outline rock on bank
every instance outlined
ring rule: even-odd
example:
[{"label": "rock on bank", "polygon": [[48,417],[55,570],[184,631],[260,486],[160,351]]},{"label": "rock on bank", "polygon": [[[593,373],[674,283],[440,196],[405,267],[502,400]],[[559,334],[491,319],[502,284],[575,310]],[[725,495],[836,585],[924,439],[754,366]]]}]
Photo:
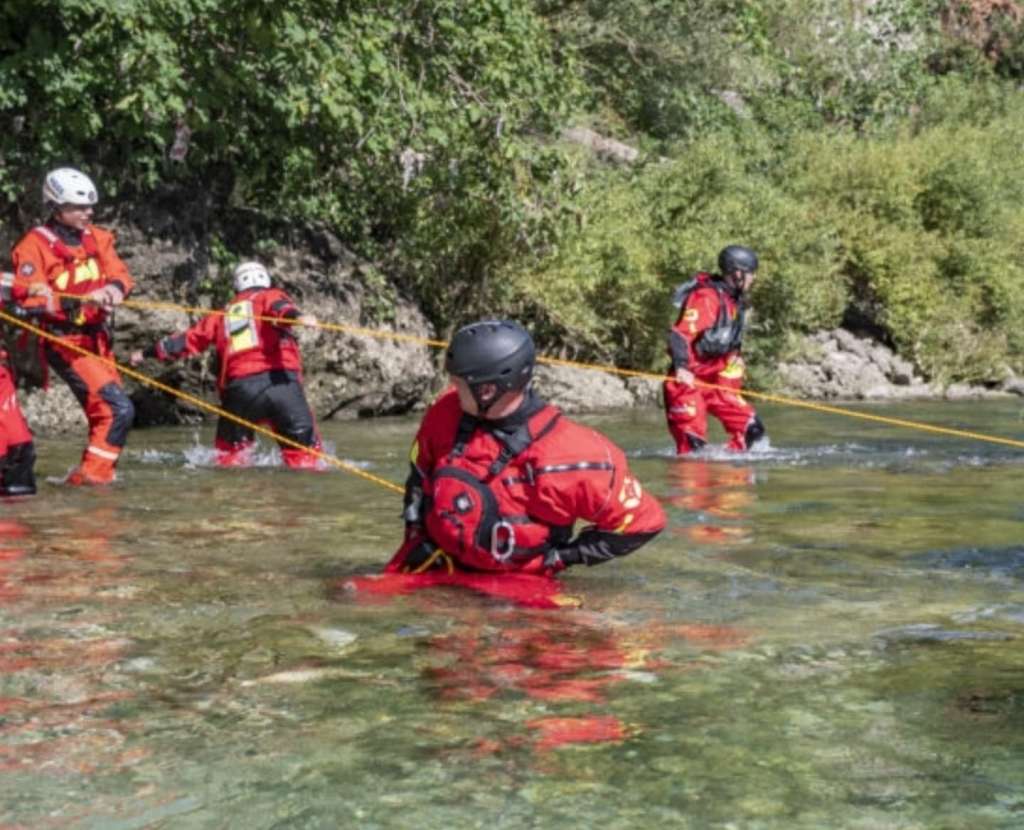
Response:
[{"label": "rock on bank", "polygon": [[[303,332],[302,343],[308,398],[320,420],[406,412],[422,404],[435,386],[437,352],[422,341],[436,336],[417,306],[372,264],[357,259],[326,230],[290,230],[288,244],[269,243],[240,234],[230,249],[242,258],[256,258],[268,264],[276,284],[289,292],[301,309],[338,328]],[[137,282],[129,304],[117,310],[115,324],[115,357],[124,364],[131,350],[145,347],[159,337],[187,328],[208,308],[220,308],[232,296],[230,268],[211,261],[210,246],[222,238],[191,230],[187,224],[161,228],[163,236],[144,220],[106,223],[118,232],[118,249]],[[64,383],[51,374],[49,391],[39,389],[43,376],[37,348],[18,349],[16,332],[5,332],[6,341],[14,348],[26,415],[36,432],[55,433],[84,426],[84,417]],[[149,360],[138,369],[162,383],[208,401],[216,402],[217,362],[212,349],[204,357],[167,364]],[[200,408],[127,377],[126,383],[137,409],[136,426],[195,422],[205,415]]]}]

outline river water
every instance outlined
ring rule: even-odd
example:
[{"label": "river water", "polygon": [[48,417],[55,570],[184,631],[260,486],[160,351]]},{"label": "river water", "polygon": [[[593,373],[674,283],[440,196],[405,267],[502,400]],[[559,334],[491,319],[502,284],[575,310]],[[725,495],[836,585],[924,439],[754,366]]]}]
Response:
[{"label": "river water", "polygon": [[[741,457],[714,450],[692,459],[673,460],[660,412],[623,412],[584,418],[626,447],[637,476],[665,503],[671,525],[658,539],[626,560],[563,574],[563,606],[539,609],[463,588],[441,587],[388,598],[351,587],[381,566],[400,539],[398,495],[344,472],[298,473],[268,463],[247,471],[213,469],[208,462],[209,429],[157,429],[134,432],[115,487],[81,491],[44,483],[41,498],[0,504],[0,826],[32,828],[538,828],[547,827],[816,828],[1021,828],[1024,822],[1024,451],[793,409],[763,408],[772,446]],[[384,419],[325,426],[338,456],[401,483],[414,419]],[[1018,439],[1024,438],[1024,412],[1017,402],[898,404],[867,411]],[[79,441],[40,440],[40,475],[60,476],[74,463]]]}]

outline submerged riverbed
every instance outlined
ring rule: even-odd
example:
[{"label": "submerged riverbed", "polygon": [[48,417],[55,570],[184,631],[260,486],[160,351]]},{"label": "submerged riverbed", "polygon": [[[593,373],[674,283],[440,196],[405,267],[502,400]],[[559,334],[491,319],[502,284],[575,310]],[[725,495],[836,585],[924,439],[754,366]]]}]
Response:
[{"label": "submerged riverbed", "polygon": [[[569,826],[613,828],[1020,828],[1024,813],[1024,450],[789,409],[764,408],[772,446],[741,457],[715,450],[677,461],[657,410],[586,417],[626,448],[638,476],[666,505],[670,526],[657,540],[626,560],[563,574],[564,606],[540,610],[460,588],[436,588],[391,599],[349,589],[353,577],[377,571],[400,541],[399,496],[344,472],[296,473],[275,465],[269,451],[255,470],[217,470],[208,465],[212,428],[134,432],[115,487],[80,491],[44,483],[38,499],[0,504],[0,826],[42,828],[512,828]],[[323,432],[339,456],[391,481],[403,482],[413,418],[327,425]],[[1016,439],[1024,438],[1024,411],[1018,401],[898,404],[867,411]],[[40,475],[59,477],[75,462],[83,437],[39,441]]]}]

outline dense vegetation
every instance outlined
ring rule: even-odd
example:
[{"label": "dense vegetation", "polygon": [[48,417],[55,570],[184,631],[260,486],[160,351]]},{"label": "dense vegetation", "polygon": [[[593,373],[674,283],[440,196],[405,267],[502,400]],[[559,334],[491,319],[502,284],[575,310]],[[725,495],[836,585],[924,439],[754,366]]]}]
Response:
[{"label": "dense vegetation", "polygon": [[[548,347],[636,366],[660,366],[670,287],[695,269],[710,267],[720,246],[734,240],[755,246],[763,256],[753,355],[763,368],[791,346],[794,334],[843,323],[886,339],[933,378],[987,380],[1024,366],[1024,212],[1021,141],[1024,132],[1024,7],[1011,0],[510,0],[109,0],[8,0],[0,14],[0,194],[11,217],[32,214],[42,168],[72,162],[98,177],[108,198],[135,199],[156,191],[198,194],[207,213],[242,206],[291,221],[329,226],[359,253],[377,261],[417,298],[440,329],[485,309],[520,315],[532,321]],[[584,126],[638,148],[635,163],[612,163],[563,137],[569,126]]]}]

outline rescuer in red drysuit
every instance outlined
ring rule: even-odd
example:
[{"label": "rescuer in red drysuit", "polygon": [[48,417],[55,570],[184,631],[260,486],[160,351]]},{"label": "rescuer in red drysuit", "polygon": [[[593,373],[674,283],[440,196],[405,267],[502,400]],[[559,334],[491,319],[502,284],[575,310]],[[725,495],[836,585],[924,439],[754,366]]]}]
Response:
[{"label": "rescuer in red drysuit", "polygon": [[[312,450],[319,451],[321,444],[314,417],[303,391],[301,353],[293,331],[294,325],[311,326],[317,324],[314,316],[301,314],[285,291],[271,287],[271,278],[266,268],[258,262],[242,262],[234,271],[235,296],[222,312],[205,316],[186,331],[165,337],[146,349],[133,352],[129,360],[136,366],[149,356],[166,362],[202,353],[213,344],[221,361],[218,385],[224,410],[253,423],[268,422],[276,433]],[[221,416],[218,421],[215,442],[218,464],[222,466],[245,466],[249,461],[254,443],[254,429]],[[319,466],[316,452],[281,443],[281,456],[286,465],[293,468],[315,469]]]},{"label": "rescuer in red drysuit", "polygon": [[95,185],[85,173],[69,168],[59,168],[48,173],[43,184],[43,201],[51,215],[45,224],[33,228],[16,244],[12,252],[15,277],[12,292],[13,301],[28,313],[40,313],[40,327],[61,338],[59,343],[47,340],[42,345],[45,361],[66,382],[85,412],[89,428],[88,441],[79,465],[64,480],[69,484],[107,484],[114,480],[116,466],[134,419],[134,408],[116,368],[103,360],[112,358],[112,311],[131,291],[135,283],[114,248],[114,234],[90,223],[98,197]]},{"label": "rescuer in red drysuit", "polygon": [[745,300],[756,275],[758,260],[753,250],[742,246],[730,245],[721,251],[718,258],[720,275],[701,273],[676,291],[681,313],[669,333],[670,377],[663,385],[667,423],[680,456],[699,449],[707,443],[707,417],[708,411],[721,421],[729,437],[728,448],[742,452],[765,435],[764,426],[753,407],[740,395],[745,369],[740,352],[745,321]]},{"label": "rescuer in red drysuit", "polygon": [[[389,572],[419,572],[436,567],[460,568],[472,571],[550,573],[578,564],[594,565],[632,552],[658,534],[666,524],[662,507],[631,474],[622,451],[604,436],[563,416],[559,409],[544,402],[529,388],[536,356],[530,334],[515,322],[490,320],[470,324],[454,334],[445,361],[453,384],[428,408],[413,444],[405,495],[406,539],[385,568]],[[590,523],[573,538],[576,520]]]},{"label": "rescuer in red drysuit", "polygon": [[[36,492],[34,469],[35,454],[33,437],[18,403],[13,374],[8,364],[8,353],[0,341],[0,496],[14,496],[31,495]],[[11,273],[0,273],[0,309],[10,308],[10,294],[14,278]]]}]

